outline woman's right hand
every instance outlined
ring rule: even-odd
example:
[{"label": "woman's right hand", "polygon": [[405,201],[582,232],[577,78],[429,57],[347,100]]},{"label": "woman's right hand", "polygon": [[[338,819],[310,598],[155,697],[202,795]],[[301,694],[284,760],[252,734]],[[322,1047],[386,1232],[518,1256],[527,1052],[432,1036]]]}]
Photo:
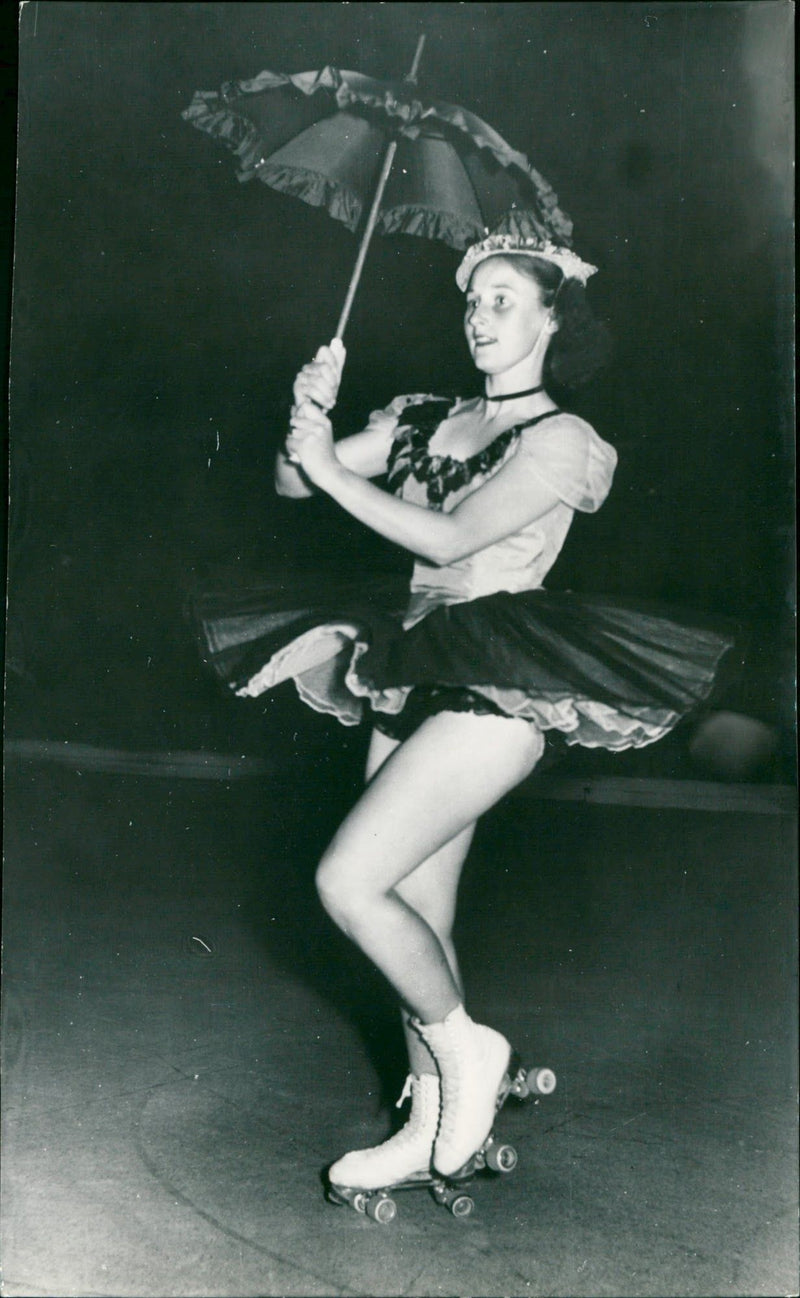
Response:
[{"label": "woman's right hand", "polygon": [[329,346],[320,346],[314,359],[303,367],[296,377],[293,386],[294,411],[306,401],[310,400],[326,412],[334,407],[338,394],[346,352],[341,339],[335,337]]}]

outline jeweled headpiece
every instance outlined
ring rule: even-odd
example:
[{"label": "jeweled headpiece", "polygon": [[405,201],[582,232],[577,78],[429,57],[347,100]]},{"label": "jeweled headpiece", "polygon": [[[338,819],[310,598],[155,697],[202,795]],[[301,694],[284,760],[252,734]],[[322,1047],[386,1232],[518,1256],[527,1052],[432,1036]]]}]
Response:
[{"label": "jeweled headpiece", "polygon": [[511,233],[493,233],[468,249],[456,272],[456,282],[462,293],[466,290],[475,267],[488,258],[497,255],[523,255],[534,256],[557,265],[562,271],[565,278],[574,278],[584,285],[598,268],[584,261],[570,249],[538,237],[525,237]]}]

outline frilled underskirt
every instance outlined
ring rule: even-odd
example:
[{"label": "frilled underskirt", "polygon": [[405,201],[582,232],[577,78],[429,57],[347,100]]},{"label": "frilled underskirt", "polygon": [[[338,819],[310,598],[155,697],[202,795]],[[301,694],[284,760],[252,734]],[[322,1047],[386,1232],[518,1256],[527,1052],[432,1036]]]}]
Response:
[{"label": "frilled underskirt", "polygon": [[356,725],[366,716],[397,716],[414,688],[467,689],[487,702],[487,710],[530,721],[543,731],[560,731],[567,744],[618,750],[644,746],[661,738],[710,696],[722,658],[734,644],[733,632],[706,617],[607,597],[539,589],[514,593],[502,591],[465,601],[440,605],[410,626],[405,622],[408,590],[390,580],[354,581],[314,578],[290,584],[256,585],[243,591],[197,595],[190,607],[203,658],[222,681],[238,695],[253,698],[291,678],[303,702],[347,725]]}]

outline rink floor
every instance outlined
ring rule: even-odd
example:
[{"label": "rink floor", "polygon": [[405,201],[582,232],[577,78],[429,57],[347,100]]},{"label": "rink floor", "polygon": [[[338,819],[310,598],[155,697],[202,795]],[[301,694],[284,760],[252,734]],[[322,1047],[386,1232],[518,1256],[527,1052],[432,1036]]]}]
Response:
[{"label": "rink floor", "polygon": [[505,1106],[497,1129],[520,1153],[514,1173],[474,1184],[475,1214],[457,1221],[420,1191],[401,1196],[396,1221],[386,1227],[324,1200],[322,1169],[344,1150],[382,1138],[405,1077],[393,1007],[381,983],[321,914],[312,886],[315,859],[352,795],[347,779],[303,779],[303,761],[281,781],[243,768],[224,780],[88,769],[17,756],[7,763],[5,844],[3,1294],[63,1296],[472,1295],[771,1295],[797,1292],[795,851],[793,820],[784,813],[594,805],[517,795],[493,811],[480,830],[464,879],[459,935],[471,1014],[504,1030],[528,1062],[554,1068],[558,1089],[540,1102]]}]

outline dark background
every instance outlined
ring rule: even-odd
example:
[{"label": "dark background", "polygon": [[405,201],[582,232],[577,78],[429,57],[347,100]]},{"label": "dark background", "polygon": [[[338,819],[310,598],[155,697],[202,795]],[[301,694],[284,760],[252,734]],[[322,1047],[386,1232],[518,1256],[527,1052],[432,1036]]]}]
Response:
[{"label": "dark background", "polygon": [[[613,363],[573,404],[620,452],[615,490],[598,516],[578,519],[549,585],[659,598],[738,617],[747,632],[747,671],[727,703],[790,734],[792,703],[792,296],[790,7],[785,3],[309,4],[34,3],[21,14],[17,199],[10,377],[11,504],[9,541],[8,730],[12,737],[174,747],[262,744],[269,709],[294,709],[292,691],[248,705],[224,696],[201,671],[182,611],[189,587],[219,568],[397,570],[407,561],[321,500],[297,505],[273,497],[270,466],[295,371],[333,331],[356,249],[355,238],[326,215],[254,182],[240,186],[229,154],[180,119],[194,92],[270,69],[296,72],[332,64],[381,77],[405,72],[421,31],[427,35],[419,92],[466,106],[488,121],[547,176],[574,222],[576,248],[601,267],[590,294],[616,340]],[[349,353],[336,430],[348,432],[399,391],[476,389],[460,331],[460,296],[452,279],[459,255],[443,246],[401,236],[374,240],[348,332]],[[332,724],[297,706],[310,733],[330,737]],[[629,754],[615,769],[657,759]]]}]

